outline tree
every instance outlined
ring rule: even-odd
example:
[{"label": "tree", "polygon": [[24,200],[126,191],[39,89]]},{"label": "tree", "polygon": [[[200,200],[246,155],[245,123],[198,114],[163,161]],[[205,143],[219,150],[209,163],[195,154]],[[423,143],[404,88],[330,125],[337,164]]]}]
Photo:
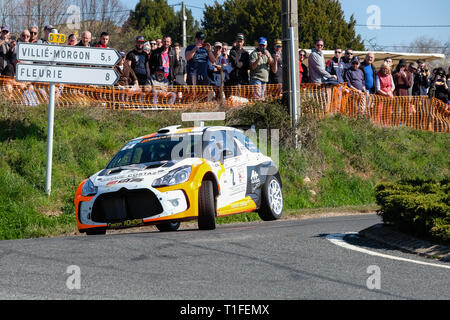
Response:
[{"label": "tree", "polygon": [[[148,34],[156,34],[159,30],[162,35],[167,35],[171,36],[173,42],[182,42],[182,16],[181,9],[176,12],[173,7],[168,5],[167,0],[140,0],[137,4],[133,16],[128,20],[133,22],[134,29],[145,32]],[[187,9],[186,12],[187,19],[186,26],[188,38],[193,38],[199,27],[199,23],[194,18],[191,10]]]},{"label": "tree", "polygon": [[[201,25],[206,32],[208,38],[221,39],[232,43],[237,32],[246,34],[246,44],[255,44],[259,36],[265,36],[270,41],[281,37],[281,0],[226,0],[222,5],[217,2],[210,6],[206,5]],[[355,50],[364,50],[364,45],[360,35],[356,35],[355,28],[356,21],[352,15],[348,23],[345,19],[339,0],[298,0],[299,42],[299,46],[303,48],[312,48],[315,39],[320,38],[324,40],[326,49],[344,48],[351,48]]]}]

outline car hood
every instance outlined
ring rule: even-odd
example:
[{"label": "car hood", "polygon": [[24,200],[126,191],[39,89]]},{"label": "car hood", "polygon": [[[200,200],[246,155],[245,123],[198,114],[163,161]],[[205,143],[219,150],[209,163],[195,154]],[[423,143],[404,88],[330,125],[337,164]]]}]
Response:
[{"label": "car hood", "polygon": [[[180,161],[166,161],[150,163],[146,166],[138,165],[124,166],[119,168],[103,169],[90,177],[91,181],[99,188],[99,192],[114,191],[113,189],[119,189],[123,187],[128,188],[150,187],[154,180],[161,177],[171,171],[179,167],[187,165],[193,165],[202,161],[196,157],[192,159],[184,159]],[[101,190],[105,188],[108,190]]]}]

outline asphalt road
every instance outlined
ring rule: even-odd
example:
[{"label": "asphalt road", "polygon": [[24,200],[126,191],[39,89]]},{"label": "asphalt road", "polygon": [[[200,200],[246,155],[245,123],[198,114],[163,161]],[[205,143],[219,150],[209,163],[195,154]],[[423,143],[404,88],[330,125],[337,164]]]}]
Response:
[{"label": "asphalt road", "polygon": [[[220,225],[214,231],[201,231],[190,229],[167,233],[157,231],[133,233],[109,234],[102,236],[80,236],[4,241],[0,241],[0,299],[202,299],[260,299],[265,300],[280,299],[450,299],[450,264],[424,258],[384,247],[353,235],[347,235],[342,238],[355,247],[381,254],[400,257],[406,260],[401,261],[357,251],[337,245],[326,236],[359,231],[380,222],[380,218],[371,214],[362,215],[226,225]],[[417,264],[413,261],[426,262],[432,265]]]}]

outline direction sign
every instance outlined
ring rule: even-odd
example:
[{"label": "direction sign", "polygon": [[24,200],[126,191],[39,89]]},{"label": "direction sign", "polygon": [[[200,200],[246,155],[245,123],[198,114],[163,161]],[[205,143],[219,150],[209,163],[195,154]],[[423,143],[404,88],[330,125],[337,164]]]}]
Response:
[{"label": "direction sign", "polygon": [[72,84],[93,85],[113,85],[119,78],[119,76],[115,70],[111,68],[80,67],[74,66],[50,65],[28,64],[18,63],[16,66],[16,80],[19,81],[35,82],[54,83]]},{"label": "direction sign", "polygon": [[19,42],[17,45],[17,60],[22,61],[27,61],[53,63],[82,65],[114,66],[121,58],[119,54],[115,49],[109,48],[100,48],[75,46],[44,44],[29,43]]},{"label": "direction sign", "polygon": [[48,36],[48,41],[51,43],[58,43],[60,44],[65,43],[66,40],[66,36],[64,34],[50,33]]}]

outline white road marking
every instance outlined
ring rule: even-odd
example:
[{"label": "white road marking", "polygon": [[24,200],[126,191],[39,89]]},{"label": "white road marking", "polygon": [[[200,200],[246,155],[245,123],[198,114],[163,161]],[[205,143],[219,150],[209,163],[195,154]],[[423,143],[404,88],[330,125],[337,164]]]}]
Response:
[{"label": "white road marking", "polygon": [[450,266],[425,262],[394,256],[389,255],[376,252],[365,249],[348,243],[343,239],[345,235],[354,234],[358,233],[350,232],[345,234],[329,234],[325,238],[334,244],[350,250],[352,250],[370,255],[395,260],[407,262],[430,266],[443,268],[450,269]]}]

